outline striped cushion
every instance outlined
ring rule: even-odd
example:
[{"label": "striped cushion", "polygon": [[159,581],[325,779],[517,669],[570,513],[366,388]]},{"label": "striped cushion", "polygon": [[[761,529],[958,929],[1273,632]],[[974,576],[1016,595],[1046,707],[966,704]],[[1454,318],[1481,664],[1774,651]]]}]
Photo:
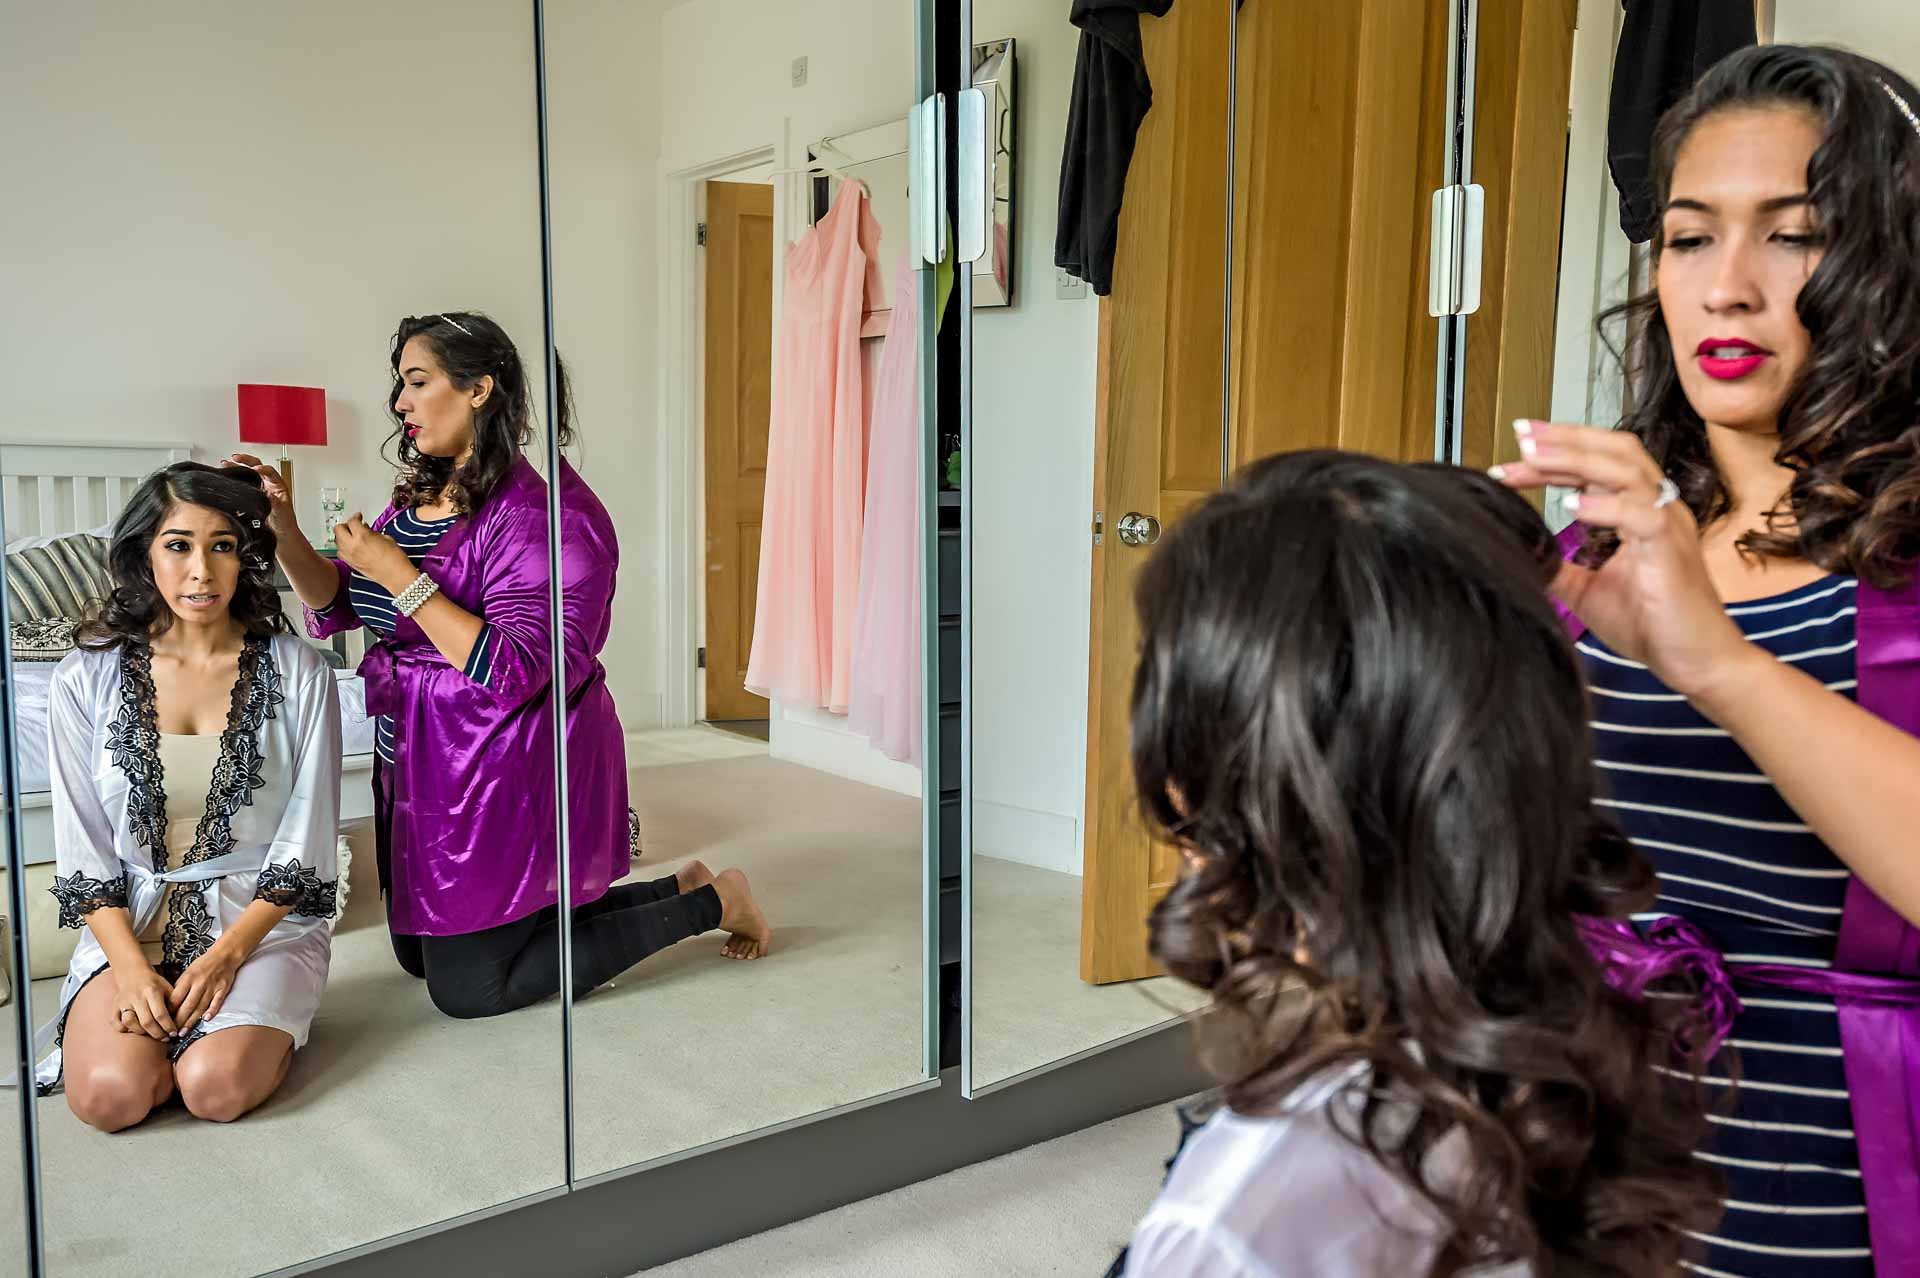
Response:
[{"label": "striped cushion", "polygon": [[106,595],[111,585],[107,564],[107,540],[79,533],[42,546],[5,555],[5,571],[12,619],[15,623],[81,617],[90,604]]}]

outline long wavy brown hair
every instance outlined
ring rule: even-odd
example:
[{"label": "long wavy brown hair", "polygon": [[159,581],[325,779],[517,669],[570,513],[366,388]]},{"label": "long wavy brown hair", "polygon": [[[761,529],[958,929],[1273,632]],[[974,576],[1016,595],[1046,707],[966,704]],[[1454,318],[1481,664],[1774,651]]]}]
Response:
[{"label": "long wavy brown hair", "polygon": [[[1898,73],[1870,59],[1836,49],[1774,44],[1745,50],[1717,64],[1663,118],[1653,139],[1652,172],[1658,205],[1665,208],[1679,151],[1700,122],[1728,110],[1779,107],[1808,111],[1823,131],[1806,173],[1814,226],[1825,254],[1797,297],[1798,316],[1811,337],[1810,356],[1781,410],[1776,459],[1796,473],[1766,528],[1749,531],[1738,544],[1752,554],[1808,560],[1832,572],[1854,575],[1885,588],[1903,583],[1920,553],[1920,253],[1920,133],[1894,98],[1920,111],[1920,92]],[[1640,438],[1703,526],[1731,512],[1729,494],[1710,453],[1703,422],[1684,394],[1657,293],[1651,290],[1601,315],[1602,335],[1623,320],[1628,334],[1623,359],[1632,407],[1620,424]],[[1598,563],[1618,544],[1612,532],[1595,529],[1582,558]]]},{"label": "long wavy brown hair", "polygon": [[[1132,762],[1147,821],[1186,852],[1190,867],[1151,915],[1151,951],[1171,974],[1213,995],[1201,1028],[1203,1056],[1235,1112],[1274,1115],[1307,1079],[1352,1062],[1372,1068],[1354,1138],[1432,1202],[1449,1226],[1431,1272],[1445,1276],[1487,1263],[1529,1260],[1540,1274],[1644,1276],[1670,1270],[1718,1216],[1719,1178],[1692,1155],[1707,1131],[1696,1063],[1679,1057],[1674,1031],[1686,1000],[1633,1001],[1610,988],[1577,929],[1576,914],[1619,918],[1653,903],[1653,868],[1594,807],[1585,684],[1544,588],[1558,561],[1550,535],[1526,502],[1478,473],[1318,451],[1260,461],[1188,515],[1163,542],[1137,584],[1142,647],[1132,698]],[[1456,1175],[1426,1164],[1442,1137],[1463,1149]]]},{"label": "long wavy brown hair", "polygon": [[[535,436],[534,385],[514,343],[497,322],[476,310],[403,317],[390,341],[391,382],[387,408],[395,426],[388,440],[395,448],[400,469],[392,496],[396,506],[409,507],[448,496],[458,513],[479,511],[504,481]],[[405,430],[404,416],[395,407],[404,387],[400,363],[408,340],[423,337],[455,386],[467,391],[488,375],[494,379],[493,393],[475,414],[473,451],[465,464],[421,453]],[[556,351],[555,360],[559,381],[556,432],[563,448],[575,439],[571,387],[565,365]]]},{"label": "long wavy brown hair", "polygon": [[156,585],[149,554],[166,516],[178,503],[201,506],[224,515],[237,542],[241,570],[227,610],[249,638],[262,638],[291,631],[272,580],[277,542],[269,521],[270,503],[258,474],[243,468],[217,468],[187,460],[156,471],[140,484],[115,521],[108,551],[110,591],[92,606],[75,631],[76,646],[91,650],[110,650],[148,643],[171,628],[176,617]]}]

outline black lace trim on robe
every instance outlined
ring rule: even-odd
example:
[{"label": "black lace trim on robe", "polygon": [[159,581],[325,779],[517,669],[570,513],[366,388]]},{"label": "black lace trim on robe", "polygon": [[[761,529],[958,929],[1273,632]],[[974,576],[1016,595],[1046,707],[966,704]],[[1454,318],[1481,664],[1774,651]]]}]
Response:
[{"label": "black lace trim on robe", "polygon": [[126,908],[128,904],[128,879],[125,873],[103,881],[77,872],[65,877],[56,876],[49,890],[59,904],[58,925],[63,928],[79,928],[84,926],[85,916],[102,908]]},{"label": "black lace trim on robe", "polygon": [[255,897],[281,907],[291,907],[292,915],[323,919],[333,917],[337,911],[337,880],[322,880],[315,869],[303,866],[296,860],[290,859],[283,863],[268,865],[260,872]]}]

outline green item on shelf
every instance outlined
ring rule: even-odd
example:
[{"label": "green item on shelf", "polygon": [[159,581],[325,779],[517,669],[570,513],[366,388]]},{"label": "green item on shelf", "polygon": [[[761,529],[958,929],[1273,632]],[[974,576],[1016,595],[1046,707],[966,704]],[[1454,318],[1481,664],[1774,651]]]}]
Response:
[{"label": "green item on shelf", "polygon": [[961,486],[961,452],[957,449],[947,458],[946,471],[946,481],[949,487],[957,489]]}]

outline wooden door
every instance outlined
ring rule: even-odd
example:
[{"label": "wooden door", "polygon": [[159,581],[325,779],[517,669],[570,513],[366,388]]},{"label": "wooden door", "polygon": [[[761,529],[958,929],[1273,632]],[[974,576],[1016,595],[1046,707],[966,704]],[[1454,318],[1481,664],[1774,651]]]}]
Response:
[{"label": "wooden door", "polygon": [[1433,457],[1438,321],[1428,316],[1431,194],[1443,179],[1449,35],[1447,0],[1350,0],[1246,5],[1240,19],[1234,227],[1232,414],[1235,465],[1277,452],[1319,447],[1346,447],[1404,461]]},{"label": "wooden door", "polygon": [[754,621],[769,429],[772,352],[773,191],[770,185],[711,182],[707,183],[707,235],[704,338],[705,719],[719,721],[766,719],[769,702],[744,688]]},{"label": "wooden door", "polygon": [[1177,856],[1150,840],[1137,816],[1128,753],[1128,708],[1138,636],[1132,605],[1133,583],[1150,549],[1123,545],[1114,528],[1128,511],[1151,515],[1166,525],[1219,485],[1222,465],[1224,315],[1230,7],[1224,4],[1176,4],[1165,18],[1141,20],[1154,101],[1139,135],[1127,182],[1111,296],[1101,302],[1097,364],[1094,507],[1103,512],[1101,538],[1093,553],[1088,771],[1081,957],[1082,978],[1093,983],[1135,979],[1155,973],[1147,953],[1146,912],[1174,877]]},{"label": "wooden door", "polygon": [[[1234,466],[1280,451],[1337,446],[1408,461],[1434,455],[1439,323],[1428,315],[1431,198],[1444,169],[1448,60],[1453,47],[1447,0],[1306,0],[1240,7],[1234,134],[1229,442]],[[1222,395],[1220,253],[1225,238],[1226,6],[1188,5],[1142,23],[1155,97],[1128,180],[1114,291],[1101,310],[1094,506],[1104,512],[1105,532],[1094,556],[1082,976],[1096,983],[1152,976],[1145,918],[1179,871],[1176,853],[1151,843],[1138,822],[1127,755],[1127,711],[1137,639],[1130,591],[1149,550],[1122,545],[1113,531],[1123,513],[1140,510],[1169,524],[1219,482]],[[1498,422],[1518,411],[1544,412],[1551,375],[1551,341],[1573,0],[1481,0],[1474,177],[1487,187],[1487,238],[1481,312],[1471,322],[1466,461],[1492,463]]]}]

